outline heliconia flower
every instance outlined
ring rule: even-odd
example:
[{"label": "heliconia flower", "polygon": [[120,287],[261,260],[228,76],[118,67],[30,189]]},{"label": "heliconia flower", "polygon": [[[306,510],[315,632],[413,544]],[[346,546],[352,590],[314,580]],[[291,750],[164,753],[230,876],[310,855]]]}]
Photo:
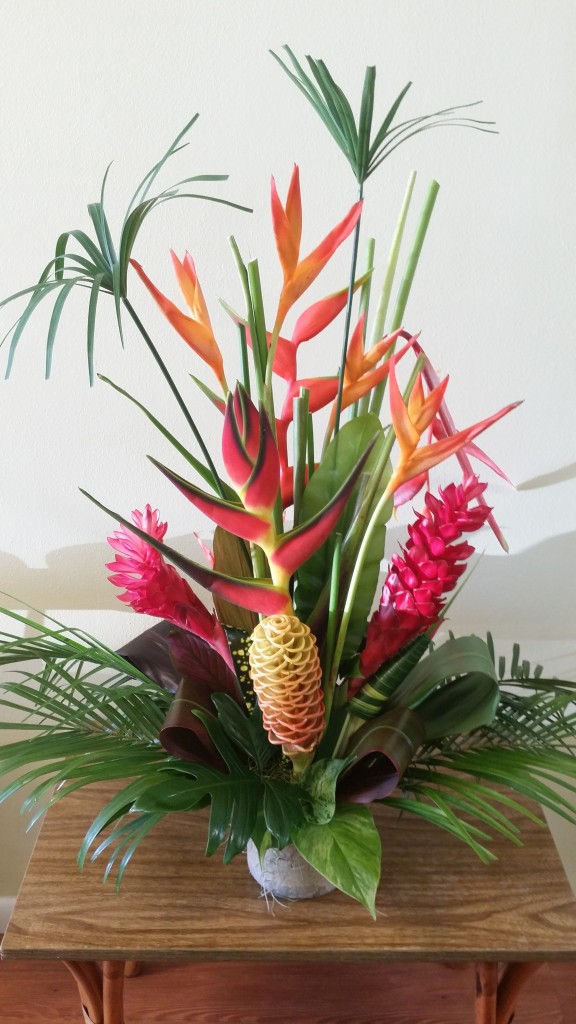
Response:
[{"label": "heliconia flower", "polygon": [[249,657],[251,678],[263,718],[264,727],[272,744],[281,745],[288,756],[311,753],[319,743],[325,724],[325,710],[321,683],[322,669],[315,638],[308,627],[293,615],[277,615],[264,618],[252,633]]},{"label": "heliconia flower", "polygon": [[[295,381],[297,374],[297,354],[299,346],[317,336],[329,326],[346,305],[349,289],[346,287],[314,303],[298,317],[290,338],[279,336],[276,345],[273,367],[274,373],[291,383]],[[252,340],[248,322],[231,308],[226,302],[221,303],[236,324],[240,324],[244,328],[248,345],[252,348]],[[356,279],[353,288],[354,293],[370,278],[370,271]],[[270,345],[271,332],[267,332],[267,341]]]},{"label": "heliconia flower", "polygon": [[[474,474],[469,457],[473,457],[482,462],[503,479],[512,486],[511,482],[501,468],[491,459],[474,442],[468,442],[456,455],[465,477]],[[445,401],[443,401],[440,406],[437,417],[432,426],[434,434],[438,439],[453,435],[456,431],[456,427]],[[439,382],[435,371],[429,359],[417,340],[414,345],[414,350],[416,354],[424,359],[423,374],[430,389],[434,388]],[[504,550],[508,552],[508,545],[491,511],[487,522]],[[482,504],[484,499],[479,499]]]},{"label": "heliconia flower", "polygon": [[[396,360],[400,359],[412,346],[414,339],[401,328],[379,341],[366,352],[364,352],[363,345],[365,314],[362,314],[351,336],[347,353],[344,376],[341,409],[346,409],[372,390],[387,377],[390,369],[389,360],[379,361],[392,349],[399,337],[408,338],[406,345],[396,353]],[[328,434],[333,430],[336,414],[336,404],[331,411],[328,423]]]},{"label": "heliconia flower", "polygon": [[335,398],[338,390],[338,378],[333,376],[329,377],[316,377],[293,380],[287,390],[279,419],[288,426],[293,421],[293,402],[301,393],[301,389],[306,388],[309,392],[309,412],[314,413],[323,408]]},{"label": "heliconia flower", "polygon": [[[114,561],[105,565],[114,573],[108,578],[115,586],[125,588],[124,593],[117,595],[119,600],[128,605],[137,612],[164,619],[208,642],[228,664],[232,663],[225,632],[215,615],[210,613],[185,580],[179,575],[174,567],[167,563],[159,552],[135,534],[122,527],[107,540],[116,553]],[[135,525],[156,540],[162,541],[167,531],[167,523],[160,522],[159,513],[147,504],[143,512],[134,509],[131,518]]]},{"label": "heliconia flower", "polygon": [[388,495],[392,495],[402,484],[427,471],[467,445],[479,434],[522,403],[516,401],[494,414],[462,430],[457,431],[430,444],[419,446],[420,439],[425,430],[431,427],[441,408],[448,381],[448,376],[436,386],[425,397],[422,382],[422,374],[418,375],[406,406],[396,379],[395,366],[398,356],[392,356],[389,361],[389,393],[392,424],[400,452],[400,457],[395,467],[387,488]]},{"label": "heliconia flower", "polygon": [[353,230],[361,214],[362,202],[355,203],[346,216],[306,258],[300,260],[300,250],[302,223],[302,211],[298,167],[295,166],[290,183],[285,207],[281,203],[274,179],[272,179],[271,194],[272,218],[276,245],[284,277],[273,333],[278,333],[288,311],[312,283],[330,259],[337,249]]},{"label": "heliconia flower", "polygon": [[228,391],[224,370],[223,358],[215,338],[202,291],[197,277],[194,262],[188,252],[181,263],[172,251],[171,256],[181,290],[192,316],[187,316],[152,283],[139,263],[132,258],[130,262],[170,323],[196,354],[200,356],[213,370],[225,395]]},{"label": "heliconia flower", "polygon": [[264,409],[257,410],[242,385],[237,384],[234,395],[228,395],[222,438],[222,452],[224,464],[231,482],[237,490],[245,508],[254,513],[265,518],[271,516],[277,499],[280,482],[280,467],[278,450],[270,422]]},{"label": "heliconia flower", "polygon": [[[368,624],[365,647],[360,658],[360,669],[363,679],[369,678],[383,664],[400,652],[409,642],[432,626],[439,618],[447,595],[454,587],[466,568],[466,562],[475,549],[466,542],[458,542],[464,533],[476,531],[484,525],[491,510],[486,504],[469,505],[473,501],[481,501],[486,485],[471,475],[460,485],[451,484],[439,492],[439,498],[427,492],[424,511],[416,515],[416,522],[408,527],[409,539],[401,555],[392,555],[392,563],[385,581],[379,607]],[[351,686],[350,695],[362,685],[362,680]]]},{"label": "heliconia flower", "polygon": [[[315,337],[331,324],[336,317],[345,307],[348,299],[349,288],[346,287],[314,303],[299,316],[295,324],[290,340],[292,345],[297,347],[302,343]],[[370,271],[355,280],[353,288],[354,292],[370,278]]]}]

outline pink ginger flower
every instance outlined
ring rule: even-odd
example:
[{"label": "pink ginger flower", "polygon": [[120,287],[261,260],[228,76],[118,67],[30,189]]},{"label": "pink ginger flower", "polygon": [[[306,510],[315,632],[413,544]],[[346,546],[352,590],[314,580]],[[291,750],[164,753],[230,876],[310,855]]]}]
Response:
[{"label": "pink ginger flower", "polygon": [[[107,541],[116,553],[114,561],[105,565],[114,573],[108,578],[115,586],[125,588],[124,593],[117,595],[119,600],[127,604],[137,612],[167,620],[176,626],[200,637],[210,644],[233,669],[233,664],[224,630],[216,616],[208,611],[187,582],[153,547],[121,525]],[[158,510],[153,510],[148,503],[143,511],[133,510],[131,517],[135,525],[156,540],[162,541],[169,525],[160,521]]]},{"label": "pink ginger flower", "polygon": [[[453,589],[466,568],[466,561],[476,549],[465,541],[458,543],[463,534],[475,531],[483,526],[492,509],[484,503],[469,507],[472,500],[481,498],[486,486],[471,474],[459,485],[451,484],[444,489],[440,488],[438,497],[426,493],[424,511],[417,514],[416,522],[408,527],[409,539],[401,555],[394,555],[383,589],[380,604],[369,623],[365,647],[360,657],[360,671],[364,679],[370,677],[380,666],[400,652],[407,644],[434,624],[440,616],[447,594]],[[359,680],[352,690],[357,690],[363,683]]]}]

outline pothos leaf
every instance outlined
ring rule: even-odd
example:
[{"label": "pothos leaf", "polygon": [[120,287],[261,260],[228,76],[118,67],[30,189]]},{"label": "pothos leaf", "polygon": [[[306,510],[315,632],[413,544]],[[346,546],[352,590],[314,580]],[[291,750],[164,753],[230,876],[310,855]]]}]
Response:
[{"label": "pothos leaf", "polygon": [[369,809],[356,805],[340,805],[330,822],[323,824],[306,824],[293,837],[294,843],[304,859],[339,889],[359,901],[375,917],[375,899],[381,871],[381,846],[380,837]]}]

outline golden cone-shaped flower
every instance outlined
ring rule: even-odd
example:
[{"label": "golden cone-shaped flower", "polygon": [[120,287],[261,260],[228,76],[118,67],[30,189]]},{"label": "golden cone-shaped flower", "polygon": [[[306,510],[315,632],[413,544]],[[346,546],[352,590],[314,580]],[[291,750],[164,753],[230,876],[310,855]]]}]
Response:
[{"label": "golden cone-shaped flower", "polygon": [[254,630],[249,655],[251,677],[270,742],[281,746],[288,756],[303,753],[312,753],[323,733],[325,712],[321,681],[322,671],[315,638],[308,627],[294,615],[280,614],[265,617]]}]

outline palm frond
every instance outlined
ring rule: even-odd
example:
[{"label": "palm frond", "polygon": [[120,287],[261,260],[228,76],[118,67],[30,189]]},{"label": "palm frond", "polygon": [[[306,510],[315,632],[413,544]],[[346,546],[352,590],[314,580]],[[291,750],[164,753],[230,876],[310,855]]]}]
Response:
[{"label": "palm frond", "polygon": [[288,61],[271,51],[273,57],[315,110],[349,163],[360,186],[400,144],[422,131],[441,126],[467,127],[494,133],[493,122],[463,116],[460,112],[478,104],[474,102],[446,108],[399,123],[394,123],[398,111],[412,83],[407,83],[391,105],[379,126],[372,133],[374,110],[376,71],[374,67],[366,67],[358,121],[356,121],[350,102],[323,62],[306,55],[310,75],[287,44],[283,49],[287,55]]},{"label": "palm frond", "polygon": [[181,131],[162,157],[145,175],[130,200],[121,229],[118,244],[114,245],[104,204],[105,188],[111,164],[106,170],[102,184],[99,201],[88,205],[88,212],[95,238],[81,230],[64,231],[57,239],[54,256],[46,265],[36,283],[0,301],[0,307],[26,295],[29,299],[22,313],[3,339],[11,338],[5,377],[10,375],[17,347],[27,323],[39,304],[56,289],[57,295],[49,326],[46,353],[46,377],[50,377],[54,344],[63,308],[72,290],[77,286],[89,287],[90,295],[87,323],[87,355],[90,384],[94,379],[94,348],[97,302],[101,291],[114,297],[119,330],[122,338],[121,305],[127,301],[129,263],[134,245],[145,220],[154,209],[166,202],[181,198],[201,199],[226,205],[248,212],[249,208],[225,199],[208,194],[186,191],[190,183],[222,182],[229,176],[218,174],[200,174],[187,177],[149,197],[149,193],[158,175],[168,161],[189,143],[182,141],[198,118],[196,114]]}]

